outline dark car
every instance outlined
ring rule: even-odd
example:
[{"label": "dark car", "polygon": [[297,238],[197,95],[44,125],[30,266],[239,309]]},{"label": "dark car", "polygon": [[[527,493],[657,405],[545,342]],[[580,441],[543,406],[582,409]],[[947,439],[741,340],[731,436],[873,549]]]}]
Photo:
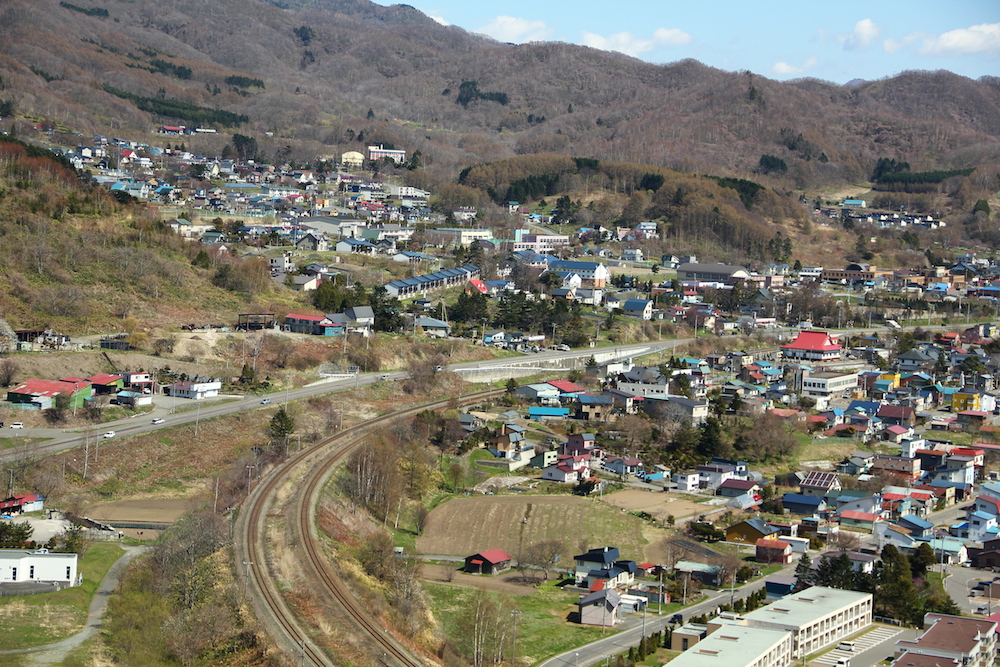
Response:
[{"label": "dark car", "polygon": [[669,619],[669,623],[673,624],[676,623],[683,623],[683,615],[680,613],[676,613]]}]

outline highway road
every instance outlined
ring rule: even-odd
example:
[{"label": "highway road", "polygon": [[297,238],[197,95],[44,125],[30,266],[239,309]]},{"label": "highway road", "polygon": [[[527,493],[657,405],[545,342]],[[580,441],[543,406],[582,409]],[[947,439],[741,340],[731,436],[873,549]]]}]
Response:
[{"label": "highway road", "polygon": [[[261,396],[232,397],[199,401],[197,409],[190,409],[196,401],[182,400],[179,406],[185,408],[184,412],[171,412],[160,399],[157,408],[140,416],[97,425],[89,429],[91,441],[112,430],[116,439],[248,410],[273,407],[285,402],[345,390],[384,381],[399,381],[409,377],[406,371],[362,373],[349,378],[315,384]],[[529,360],[537,361],[587,358],[596,352],[615,352],[618,359],[627,359],[638,351],[648,353],[672,348],[687,343],[692,339],[675,340],[597,348],[582,348],[566,352],[552,351],[528,354],[521,357],[510,357],[445,365],[444,371],[483,367],[496,368]],[[3,436],[47,439],[33,450],[33,455],[46,455],[86,445],[87,436],[86,429],[71,431],[59,429],[30,429],[16,430],[4,428]],[[0,453],[0,463],[4,463],[19,456],[16,445]],[[162,424],[152,424],[153,418],[165,420]]]}]

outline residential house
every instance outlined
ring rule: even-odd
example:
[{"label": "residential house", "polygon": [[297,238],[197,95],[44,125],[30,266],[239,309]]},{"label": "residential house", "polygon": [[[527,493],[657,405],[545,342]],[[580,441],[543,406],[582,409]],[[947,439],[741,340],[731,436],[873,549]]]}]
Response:
[{"label": "residential house", "polygon": [[717,487],[716,491],[717,495],[734,498],[748,494],[758,497],[761,491],[761,485],[758,481],[729,478],[724,481]]},{"label": "residential house", "polygon": [[9,497],[4,500],[0,501],[0,514],[10,515],[19,514],[44,510],[44,498],[37,494],[24,494]]},{"label": "residential house", "polygon": [[375,254],[376,250],[375,246],[370,242],[354,238],[344,238],[337,242],[335,249],[337,252],[341,252],[365,254],[371,255]]},{"label": "residential house", "polygon": [[896,642],[896,665],[907,665],[908,656],[926,656],[941,660],[940,664],[945,665],[947,659],[965,667],[992,667],[997,657],[997,624],[995,620],[979,619],[941,614],[927,613],[924,617],[924,633],[913,640],[902,639]]},{"label": "residential house", "polygon": [[816,514],[826,508],[826,502],[821,498],[792,493],[786,493],[782,498],[782,505],[784,509],[790,513],[811,516]]},{"label": "residential house", "polygon": [[872,532],[876,523],[882,520],[880,514],[846,510],[839,513],[838,518],[842,527],[860,529],[868,532]]},{"label": "residential house", "polygon": [[633,475],[642,471],[643,467],[641,459],[634,457],[609,456],[605,461],[603,465],[604,469],[615,474],[622,475]]},{"label": "residential house", "polygon": [[632,317],[636,317],[645,320],[652,320],[653,302],[647,299],[627,299],[623,305],[624,315]]},{"label": "residential house", "polygon": [[689,492],[693,492],[700,489],[700,474],[695,471],[688,471],[686,472],[679,472],[674,474],[672,480],[677,486],[677,491]]},{"label": "residential house", "polygon": [[774,539],[760,538],[755,543],[756,551],[755,551],[757,563],[777,563],[786,564],[791,563],[793,555],[792,547],[790,543],[782,540]]},{"label": "residential house", "polygon": [[615,407],[615,402],[612,396],[601,394],[580,394],[577,398],[577,407],[576,418],[592,421],[606,421],[612,418]]},{"label": "residential house", "polygon": [[518,387],[514,393],[518,397],[544,404],[558,405],[560,393],[559,389],[547,383],[536,383]]},{"label": "residential house", "polygon": [[804,495],[818,497],[825,497],[832,491],[840,490],[842,486],[838,476],[834,473],[819,471],[810,471],[805,478],[800,484],[800,493]]},{"label": "residential house", "polygon": [[596,625],[604,627],[612,627],[618,623],[621,600],[621,594],[613,588],[599,590],[582,597],[577,604],[580,623],[584,625]]},{"label": "residential house", "polygon": [[755,517],[730,526],[726,530],[726,541],[748,544],[753,543],[760,539],[765,538],[779,536],[781,532],[780,528],[770,525],[763,518]]},{"label": "residential house", "polygon": [[585,553],[574,556],[575,570],[575,582],[579,585],[586,581],[587,574],[595,569],[606,569],[612,566],[615,561],[619,560],[620,553],[618,547],[606,547],[594,548],[589,550]]},{"label": "residential house", "polygon": [[704,464],[696,466],[695,470],[700,474],[700,488],[704,489],[715,490],[725,481],[737,477],[736,468],[734,465],[722,464]]},{"label": "residential house", "polygon": [[882,404],[875,415],[887,425],[898,425],[910,427],[915,426],[915,412],[912,407],[903,405],[894,405]]},{"label": "residential house", "polygon": [[451,325],[447,322],[438,319],[425,316],[420,316],[416,318],[416,326],[423,330],[424,334],[431,337],[446,338],[450,335],[451,329]]},{"label": "residential house", "polygon": [[689,561],[679,561],[674,565],[675,576],[682,575],[686,575],[698,580],[704,585],[715,586],[719,585],[719,577],[722,572],[722,567],[718,565],[711,565]]},{"label": "residential house", "polygon": [[646,412],[658,418],[687,422],[696,426],[702,424],[709,417],[709,402],[698,399],[692,399],[680,396],[670,396],[666,398],[650,397],[646,396],[643,402],[643,406]]},{"label": "residential house", "polygon": [[882,473],[888,474],[897,480],[904,483],[909,482],[914,482],[920,477],[921,473],[920,460],[916,458],[907,458],[882,454],[876,454],[871,470],[871,474],[876,475]]}]

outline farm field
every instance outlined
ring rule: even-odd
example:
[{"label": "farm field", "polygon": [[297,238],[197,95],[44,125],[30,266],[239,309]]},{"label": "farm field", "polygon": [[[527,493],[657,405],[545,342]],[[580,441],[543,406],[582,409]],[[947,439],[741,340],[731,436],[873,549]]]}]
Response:
[{"label": "farm field", "polygon": [[679,519],[705,513],[719,508],[702,503],[695,502],[694,498],[685,494],[675,494],[639,489],[627,489],[604,495],[603,501],[608,504],[629,511],[644,511],[663,522],[669,515]]},{"label": "farm field", "polygon": [[[115,501],[98,504],[86,508],[84,515],[94,520],[114,525],[118,522],[143,522],[174,523],[195,505],[196,501],[190,498],[153,499],[151,498]],[[119,528],[126,536],[142,539],[154,539],[163,531],[153,530],[148,528],[140,531],[132,528]]]},{"label": "farm field", "polygon": [[598,502],[580,497],[560,495],[556,496],[484,496],[455,498],[435,508],[429,516],[422,536],[416,539],[418,553],[463,556],[494,548],[501,548],[516,558],[521,546],[534,541],[559,539],[565,542],[565,553],[560,554],[560,562],[565,564],[576,554],[587,549],[607,545],[619,546],[622,557],[642,561],[646,541],[641,520],[622,511]]}]

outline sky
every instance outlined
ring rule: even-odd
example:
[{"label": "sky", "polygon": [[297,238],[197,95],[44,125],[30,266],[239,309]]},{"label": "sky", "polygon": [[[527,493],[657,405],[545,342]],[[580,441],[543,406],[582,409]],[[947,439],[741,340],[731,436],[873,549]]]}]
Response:
[{"label": "sky", "polygon": [[[778,80],[811,77],[842,84],[854,79],[872,80],[892,76],[906,70],[948,70],[974,79],[986,75],[1000,76],[1000,0],[843,0],[832,2],[769,0],[715,0],[678,2],[674,0],[619,0],[611,3],[592,0],[507,0],[502,3],[461,0],[404,0],[438,22],[485,34],[502,42],[558,41],[620,52],[657,65],[690,58],[727,71],[747,71]],[[378,0],[383,6],[397,3]]]}]

